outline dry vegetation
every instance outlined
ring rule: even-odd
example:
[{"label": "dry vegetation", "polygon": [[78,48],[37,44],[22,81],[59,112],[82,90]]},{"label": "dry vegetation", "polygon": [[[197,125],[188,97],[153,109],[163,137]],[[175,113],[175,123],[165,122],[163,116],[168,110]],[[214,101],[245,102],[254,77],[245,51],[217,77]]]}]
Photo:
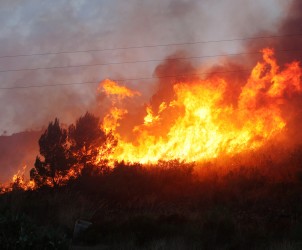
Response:
[{"label": "dry vegetation", "polygon": [[13,191],[0,195],[0,241],[3,249],[66,249],[71,244],[74,224],[77,219],[90,220],[94,224],[76,240],[78,245],[92,246],[96,249],[295,249],[302,248],[302,160],[302,148],[298,147],[284,158],[276,162],[267,154],[259,153],[249,153],[254,162],[237,157],[225,161],[228,166],[220,162],[199,164],[188,164],[177,161],[161,162],[152,166],[145,166],[134,164],[117,163],[114,168],[86,168],[77,179],[70,179],[66,185],[53,188],[45,186],[33,191],[24,191],[15,186]]}]

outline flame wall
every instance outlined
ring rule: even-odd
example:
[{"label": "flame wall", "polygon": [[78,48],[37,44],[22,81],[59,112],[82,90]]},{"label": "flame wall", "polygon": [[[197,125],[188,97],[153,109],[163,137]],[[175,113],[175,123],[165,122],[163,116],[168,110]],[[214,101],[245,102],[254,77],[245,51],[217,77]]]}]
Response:
[{"label": "flame wall", "polygon": [[104,119],[103,129],[108,133],[112,132],[119,144],[112,155],[104,156],[113,160],[145,163],[176,159],[187,161],[201,161],[215,158],[221,155],[231,155],[248,150],[257,149],[283,132],[286,128],[287,122],[282,112],[286,104],[290,102],[290,97],[301,93],[301,68],[298,61],[291,62],[282,69],[278,66],[273,49],[262,49],[263,59],[253,69],[249,75],[246,82],[241,84],[240,93],[235,104],[226,102],[227,97],[226,86],[235,84],[230,80],[219,76],[212,75],[203,79],[190,79],[174,82],[165,89],[159,88],[158,93],[154,95],[157,101],[152,100],[146,107],[145,114],[135,126],[129,131],[127,136],[123,136],[121,132],[123,128],[122,124],[127,124],[130,118],[125,115],[129,112],[123,105],[123,100],[139,94],[136,92],[109,80],[105,80],[101,84],[105,93],[112,101],[112,105]]}]

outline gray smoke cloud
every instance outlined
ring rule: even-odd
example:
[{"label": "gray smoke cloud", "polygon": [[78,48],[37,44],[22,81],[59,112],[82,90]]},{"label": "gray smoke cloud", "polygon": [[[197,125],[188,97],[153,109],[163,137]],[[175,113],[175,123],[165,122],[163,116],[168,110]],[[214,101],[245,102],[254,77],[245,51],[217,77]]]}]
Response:
[{"label": "gray smoke cloud", "polygon": [[[0,35],[0,55],[32,54],[32,53],[115,48],[134,46],[189,42],[208,40],[218,40],[227,38],[251,36],[262,30],[276,30],[275,25],[282,13],[283,5],[277,0],[264,1],[260,0],[196,1],[179,0],[159,1],[142,1],[134,0],[126,1],[118,0],[114,1],[78,0],[70,1],[62,0],[46,1],[30,0],[26,1],[16,0],[1,0],[0,5],[1,30]],[[98,101],[96,93],[97,84],[87,84],[62,87],[52,87],[4,90],[0,90],[0,134],[5,131],[9,134],[29,129],[39,129],[47,124],[51,120],[58,116],[65,123],[70,123],[87,110],[93,109]],[[144,60],[163,59],[178,50],[185,50],[187,56],[215,54],[225,52],[233,53],[242,49],[240,42],[193,44],[189,46],[175,46],[82,53],[6,58],[0,58],[0,70],[62,66]],[[128,64],[27,71],[9,72],[0,72],[1,87],[5,87],[97,81],[108,77],[121,79],[136,78],[151,76],[159,62],[145,62]],[[144,93],[150,93],[151,81],[127,81]],[[193,64],[209,64],[212,60],[193,60]]]}]

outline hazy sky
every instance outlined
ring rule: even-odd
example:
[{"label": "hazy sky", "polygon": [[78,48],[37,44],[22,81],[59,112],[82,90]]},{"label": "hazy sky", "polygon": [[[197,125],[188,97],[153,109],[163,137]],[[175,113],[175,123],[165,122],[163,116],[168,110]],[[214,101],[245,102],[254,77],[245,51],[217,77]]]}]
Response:
[{"label": "hazy sky", "polygon": [[[254,36],[263,31],[272,34],[277,32],[279,22],[286,13],[287,7],[291,1],[271,0],[165,0],[68,0],[0,0],[0,56],[51,52],[98,49],[214,40]],[[96,84],[59,87],[51,87],[5,90],[0,90],[0,135],[6,131],[9,134],[29,129],[37,129],[47,125],[50,120],[59,117],[62,122],[69,123],[96,104]],[[244,46],[238,42],[225,42],[180,46],[161,47],[82,53],[18,57],[0,57],[0,71],[16,69],[104,63],[143,60],[162,59],[178,50],[185,50],[188,56],[198,56],[225,53],[236,53],[244,50]],[[128,64],[43,70],[0,72],[0,85],[4,87],[98,81],[108,77],[121,79],[147,77],[152,76],[154,69],[161,62],[145,62]],[[126,83],[139,89],[147,95],[152,87],[152,81],[134,81]],[[196,65],[210,63],[203,60],[196,60]]]}]

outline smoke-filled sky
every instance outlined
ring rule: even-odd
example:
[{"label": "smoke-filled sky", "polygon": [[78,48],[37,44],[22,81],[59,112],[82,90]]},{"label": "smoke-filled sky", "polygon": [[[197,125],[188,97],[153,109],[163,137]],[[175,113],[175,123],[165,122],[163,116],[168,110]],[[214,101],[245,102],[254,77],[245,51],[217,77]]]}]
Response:
[{"label": "smoke-filled sky", "polygon": [[[0,0],[0,56],[52,52],[101,49],[164,44],[251,37],[263,32],[271,35],[278,34],[278,28],[292,1],[270,0],[201,0],[169,0],[165,1],[159,0],[54,0]],[[88,84],[59,87],[48,87],[4,90],[0,90],[0,134],[10,134],[26,130],[37,129],[47,126],[48,122],[58,116],[63,123],[69,124],[89,109],[95,112],[102,104],[96,93],[97,84]],[[0,71],[31,68],[104,63],[144,60],[163,59],[176,53],[187,56],[197,56],[244,52],[244,47],[239,41],[176,46],[159,47],[79,53],[32,56],[4,57],[0,58]],[[0,81],[2,87],[75,83],[81,82],[100,81],[105,78],[122,79],[151,77],[160,61],[152,62],[42,70],[35,70],[0,72]],[[146,95],[150,94],[153,86],[152,81],[128,81],[127,84],[138,89]],[[192,61],[197,65],[207,65],[212,63],[215,58]]]}]

